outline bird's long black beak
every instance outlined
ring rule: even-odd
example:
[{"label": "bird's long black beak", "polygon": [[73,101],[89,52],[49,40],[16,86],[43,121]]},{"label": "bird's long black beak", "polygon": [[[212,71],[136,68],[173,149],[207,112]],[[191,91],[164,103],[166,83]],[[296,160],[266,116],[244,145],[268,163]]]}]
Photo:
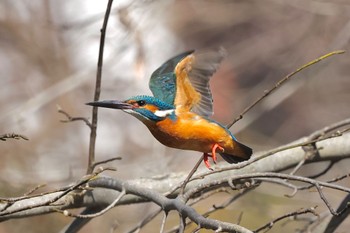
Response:
[{"label": "bird's long black beak", "polygon": [[127,109],[131,109],[134,107],[130,104],[126,103],[122,101],[114,100],[105,100],[101,101],[98,101],[86,103],[88,105],[100,107],[116,109],[126,110]]}]

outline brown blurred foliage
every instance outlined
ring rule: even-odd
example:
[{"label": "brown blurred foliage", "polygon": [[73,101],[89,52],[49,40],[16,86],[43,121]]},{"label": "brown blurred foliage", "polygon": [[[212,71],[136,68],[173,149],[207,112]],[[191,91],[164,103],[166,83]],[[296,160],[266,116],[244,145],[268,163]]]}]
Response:
[{"label": "brown blurred foliage", "polygon": [[[336,49],[349,50],[350,26],[350,2],[338,0],[331,1],[231,0],[183,0],[179,1],[115,1],[107,33],[102,86],[102,99],[123,99],[132,95],[148,93],[148,78],[153,70],[169,57],[188,49],[202,49],[223,46],[229,53],[212,81],[216,119],[225,124],[229,122],[247,106],[280,79],[303,64],[321,55]],[[73,181],[84,174],[87,161],[89,130],[83,123],[77,122],[66,124],[59,122],[65,117],[57,113],[56,104],[74,116],[91,117],[91,108],[83,104],[93,99],[99,36],[106,1],[51,1],[45,0],[23,1],[2,0],[0,4],[0,89],[0,133],[16,132],[27,136],[30,140],[9,140],[1,143],[1,166],[0,196],[17,196],[38,184],[47,183],[51,188]],[[240,140],[257,151],[272,148],[299,138],[317,129],[349,116],[350,82],[349,54],[345,54],[324,61],[304,71],[249,113],[232,128]],[[189,170],[198,158],[198,153],[173,150],[160,145],[140,122],[120,112],[100,109],[97,145],[97,161],[119,155],[124,159],[111,164],[118,168],[117,176],[127,179],[162,174],[171,171]],[[258,226],[290,208],[305,204],[305,197],[298,197],[300,203],[296,204],[283,198],[283,192],[270,194],[267,188],[258,191],[243,201],[222,212],[223,219],[237,218],[238,212],[252,212],[243,219],[243,224],[249,226],[254,218],[254,225]],[[82,232],[108,232],[112,225],[118,224],[118,232],[128,229],[150,211],[148,204],[114,210],[90,223]],[[0,232],[41,232],[44,226],[49,230],[44,232],[56,232],[71,220],[55,214],[34,218],[9,221],[1,225]],[[341,163],[332,174],[344,173],[348,163]],[[270,232],[279,232],[278,226]],[[316,166],[307,171],[317,171]],[[150,226],[146,232],[153,232]]]}]

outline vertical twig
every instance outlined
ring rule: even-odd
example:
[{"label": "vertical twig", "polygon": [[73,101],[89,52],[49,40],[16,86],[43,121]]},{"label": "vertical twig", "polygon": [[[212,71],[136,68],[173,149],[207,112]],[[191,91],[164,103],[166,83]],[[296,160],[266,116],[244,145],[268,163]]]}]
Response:
[{"label": "vertical twig", "polygon": [[160,233],[163,233],[164,231],[165,224],[168,216],[168,212],[165,211],[164,214],[161,224]]},{"label": "vertical twig", "polygon": [[190,180],[193,175],[197,170],[201,163],[204,157],[204,155],[202,155],[198,161],[188,175],[185,180],[184,180],[180,190],[180,195],[181,197],[184,193],[185,188],[187,184]]},{"label": "vertical twig", "polygon": [[[106,12],[104,18],[103,25],[101,29],[100,43],[98,60],[97,67],[96,81],[95,88],[94,101],[98,101],[100,96],[101,88],[100,90],[101,84],[102,75],[103,57],[104,47],[105,37],[108,21],[110,13],[113,0],[109,0],[107,6]],[[94,105],[92,112],[92,125],[90,134],[89,155],[87,173],[88,174],[92,173],[93,169],[93,165],[95,161],[95,150],[96,136],[97,122],[97,118],[98,108]]]}]

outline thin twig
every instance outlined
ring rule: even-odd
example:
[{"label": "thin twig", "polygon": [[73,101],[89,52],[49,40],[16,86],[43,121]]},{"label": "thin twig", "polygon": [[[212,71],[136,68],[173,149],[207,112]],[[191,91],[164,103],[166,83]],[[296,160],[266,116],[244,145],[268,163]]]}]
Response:
[{"label": "thin twig", "polygon": [[130,233],[138,231],[148,223],[154,219],[161,211],[162,213],[162,209],[160,208],[161,209],[157,210],[152,213],[151,213],[146,217],[138,224],[132,229],[129,231],[127,232]]},{"label": "thin twig", "polygon": [[94,218],[102,215],[114,207],[126,193],[125,189],[123,189],[115,200],[105,208],[100,211],[96,213],[90,214],[75,214],[71,213],[67,210],[61,211],[63,210],[57,210],[57,212],[59,212],[66,216],[78,218]]},{"label": "thin twig", "polygon": [[308,178],[315,179],[325,174],[333,167],[336,162],[339,162],[337,161],[330,161],[330,162],[324,170],[316,174],[309,176],[308,177]]},{"label": "thin twig", "polygon": [[184,191],[187,184],[193,175],[197,170],[201,163],[203,159],[204,155],[202,155],[195,165],[186,178],[183,182],[181,186],[180,192],[180,196],[183,196]]},{"label": "thin twig", "polygon": [[291,198],[292,197],[297,193],[298,189],[298,187],[290,183],[286,180],[275,179],[267,178],[259,178],[255,180],[263,181],[265,182],[278,184],[285,187],[292,189],[294,191],[290,194],[285,194],[284,196]]},{"label": "thin twig", "polygon": [[318,216],[318,215],[315,211],[315,210],[317,207],[316,205],[315,207],[307,208],[308,209],[303,209],[291,212],[281,216],[273,220],[261,227],[253,231],[255,232],[255,233],[263,230],[266,229],[268,230],[272,228],[275,223],[289,217],[296,216],[304,214],[310,213],[316,216]]},{"label": "thin twig", "polygon": [[[73,185],[70,186],[64,190],[59,194],[55,197],[53,197],[53,198],[38,204],[34,204],[21,207],[14,210],[8,210],[2,211],[0,212],[0,216],[4,216],[23,211],[30,209],[33,209],[38,207],[50,205],[61,199],[63,197],[70,193],[70,192],[78,189],[83,185],[87,183],[94,178],[99,174],[107,170],[111,170],[111,168],[103,168],[105,169],[100,169],[92,174],[88,175],[84,177],[79,181]],[[17,198],[19,200],[28,199],[32,197],[33,196],[27,196],[23,197]],[[6,199],[2,198],[1,200],[3,201],[7,201]]]},{"label": "thin twig", "polygon": [[292,72],[276,83],[271,89],[264,91],[263,95],[260,97],[254,102],[249,106],[242,111],[239,116],[235,118],[232,122],[227,125],[227,128],[229,128],[238,121],[243,118],[244,113],[245,114],[251,109],[255,106],[274,91],[277,89],[287,81],[293,76],[303,70],[327,58],[334,55],[341,54],[345,53],[345,51],[341,50],[337,51],[334,51],[325,55],[322,56],[302,66],[296,70]]},{"label": "thin twig", "polygon": [[86,125],[91,129],[92,129],[92,125],[91,124],[88,120],[87,118],[81,117],[73,117],[65,111],[63,110],[58,106],[57,105],[58,111],[58,112],[64,115],[65,117],[66,115],[67,120],[60,120],[61,122],[66,123],[76,121],[81,121],[85,122]]},{"label": "thin twig", "polygon": [[290,173],[290,174],[294,174],[304,165],[307,160],[315,156],[319,155],[318,149],[316,146],[316,142],[322,139],[340,136],[342,133],[341,131],[337,131],[327,137],[326,135],[331,132],[348,125],[350,124],[350,119],[345,119],[347,120],[340,121],[316,131],[310,135],[309,135],[307,139],[310,143],[307,145],[302,146],[302,148],[305,152],[305,156],[303,160],[300,161]]},{"label": "thin twig", "polygon": [[337,216],[340,214],[336,212],[337,211],[333,209],[333,208],[327,199],[324,195],[322,191],[322,189],[320,185],[321,184],[315,183],[315,186],[318,192],[320,197],[326,205],[329,210],[330,211],[332,215]]},{"label": "thin twig", "polygon": [[40,184],[36,186],[25,193],[24,196],[28,196],[35,192],[37,190],[41,188],[46,186],[46,184]]},{"label": "thin twig", "polygon": [[[325,181],[325,183],[334,183],[349,177],[350,175],[350,174],[345,174],[347,175],[342,175],[342,176],[331,179],[332,180]],[[304,186],[298,187],[298,190],[306,190],[311,188],[315,186],[312,184],[308,185],[306,185]],[[311,179],[313,179],[312,177]]]},{"label": "thin twig", "polygon": [[[340,128],[350,125],[350,118],[347,118],[347,119],[334,123],[321,129],[316,131],[309,136],[309,139],[314,140],[314,139],[323,138],[325,137],[325,135]],[[334,133],[334,136],[341,135],[342,133],[342,131]],[[347,130],[346,128],[345,130]]]},{"label": "thin twig", "polygon": [[[104,47],[106,31],[109,17],[113,1],[114,0],[109,0],[107,6],[102,28],[101,29],[100,43],[98,59],[97,68],[96,81],[95,88],[94,101],[98,101],[100,96],[101,88],[102,73],[103,59]],[[89,154],[88,163],[87,174],[89,174],[93,172],[93,168],[92,166],[95,162],[95,147],[96,139],[97,121],[98,117],[97,119],[98,108],[95,106],[93,106],[92,115],[92,121],[91,126],[92,124],[90,135]]]},{"label": "thin twig", "polygon": [[25,140],[29,140],[26,136],[18,134],[13,133],[10,133],[6,134],[0,135],[0,140],[2,141],[6,141],[6,139],[17,139],[17,140],[21,139]]},{"label": "thin twig", "polygon": [[247,194],[249,192],[255,189],[258,186],[254,185],[256,186],[251,186],[247,188],[241,190],[235,195],[230,198],[221,204],[219,205],[212,205],[214,206],[202,215],[207,217],[211,214],[217,211],[218,210],[223,209],[232,204],[233,202]]},{"label": "thin twig", "polygon": [[116,160],[120,160],[123,158],[119,157],[116,157],[112,158],[100,161],[98,162],[94,162],[96,163],[92,164],[92,171],[94,170],[96,166],[103,164],[105,164]]},{"label": "thin twig", "polygon": [[164,213],[162,220],[160,229],[160,233],[163,233],[164,231],[164,229],[166,221],[168,214],[169,213],[165,212]]},{"label": "thin twig", "polygon": [[337,212],[341,214],[338,216],[332,216],[332,217],[328,223],[327,226],[323,232],[326,233],[330,233],[335,232],[335,231],[342,222],[348,217],[350,213],[349,209],[350,199],[350,194],[347,194],[340,204],[337,209]]}]

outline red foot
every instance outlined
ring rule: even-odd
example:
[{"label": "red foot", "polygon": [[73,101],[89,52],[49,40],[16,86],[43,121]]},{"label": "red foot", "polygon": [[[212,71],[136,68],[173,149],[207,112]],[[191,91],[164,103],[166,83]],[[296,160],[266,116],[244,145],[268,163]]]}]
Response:
[{"label": "red foot", "polygon": [[211,170],[213,169],[211,168],[210,165],[208,157],[211,156],[207,153],[204,153],[203,156],[203,162],[204,162],[206,167]]},{"label": "red foot", "polygon": [[208,157],[212,157],[214,163],[216,164],[217,160],[216,151],[217,148],[221,150],[223,152],[224,152],[224,148],[219,145],[216,142],[212,148],[212,153],[210,156],[208,153],[204,153],[203,156],[203,160],[205,164],[208,169],[212,170],[212,169],[210,165]]},{"label": "red foot", "polygon": [[218,145],[216,142],[212,148],[212,157],[215,164],[216,164],[217,160],[216,151],[217,148],[221,150],[223,152],[224,152],[224,148],[219,145]]}]

